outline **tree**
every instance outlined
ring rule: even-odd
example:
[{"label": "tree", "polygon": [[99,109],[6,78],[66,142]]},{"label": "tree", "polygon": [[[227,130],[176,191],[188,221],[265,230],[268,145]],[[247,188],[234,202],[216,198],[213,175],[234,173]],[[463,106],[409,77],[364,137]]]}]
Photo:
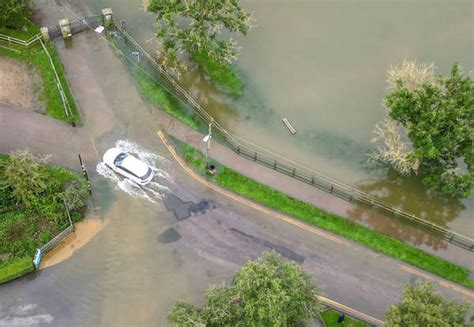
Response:
[{"label": "tree", "polygon": [[47,174],[43,166],[48,161],[49,157],[37,157],[26,150],[13,152],[6,160],[0,161],[0,189],[9,189],[16,200],[26,206],[29,206],[36,203],[41,194],[46,191],[47,185]]},{"label": "tree", "polygon": [[202,327],[206,326],[203,320],[200,316],[199,310],[193,305],[185,302],[177,302],[171,309],[168,315],[168,321],[171,326],[190,327]]},{"label": "tree", "polygon": [[30,1],[28,0],[0,0],[0,26],[11,27],[16,27],[17,25],[15,21],[18,18],[27,14]]},{"label": "tree", "polygon": [[183,60],[195,54],[203,54],[221,64],[225,62],[229,63],[235,60],[237,56],[236,42],[231,38],[225,39],[221,36],[224,30],[234,33],[239,33],[246,35],[250,27],[252,19],[251,15],[240,8],[238,0],[150,0],[147,10],[157,14],[156,20],[158,24],[156,35],[160,43],[160,50],[164,61],[173,67],[182,66]]},{"label": "tree", "polygon": [[391,306],[385,316],[386,317],[385,326],[437,326],[441,327],[446,326],[466,326],[465,321],[466,314],[468,313],[469,307],[468,303],[458,304],[453,301],[448,301],[444,299],[440,293],[436,292],[433,285],[429,281],[424,281],[416,285],[408,284],[405,286],[403,298],[401,302]]},{"label": "tree", "polygon": [[398,152],[388,146],[379,148],[375,158],[391,166],[402,174],[419,173],[423,179],[423,183],[432,189],[458,197],[467,197],[474,191],[474,149],[473,145],[474,133],[474,80],[469,76],[464,76],[463,72],[459,65],[453,65],[450,76],[446,78],[440,75],[434,76],[434,65],[424,65],[418,66],[414,63],[405,63],[399,68],[391,68],[389,72],[389,91],[385,98],[385,102],[390,119],[398,122],[407,132],[408,140],[396,139],[390,131],[390,125],[380,126],[376,131],[376,140],[382,139],[386,144],[395,141],[402,150],[404,156],[397,158]]},{"label": "tree", "polygon": [[[302,271],[300,267],[295,263],[284,261],[275,253],[264,253],[259,259],[247,262],[235,276],[230,286],[220,285],[211,286],[206,293],[207,304],[201,309],[196,309],[193,305],[179,302],[173,306],[168,316],[168,320],[171,326],[199,326],[198,322],[203,323],[207,326],[299,326],[306,323],[321,311],[321,307],[317,297],[319,290],[313,280],[312,276]],[[196,324],[186,325],[182,323],[187,320]]]}]

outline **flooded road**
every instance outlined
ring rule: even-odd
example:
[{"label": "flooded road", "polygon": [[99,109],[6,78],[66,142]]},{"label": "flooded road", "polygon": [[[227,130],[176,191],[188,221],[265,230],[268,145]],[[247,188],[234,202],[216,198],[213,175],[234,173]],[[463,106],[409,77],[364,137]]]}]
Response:
[{"label": "flooded road", "polygon": [[[369,151],[375,148],[370,142],[374,125],[384,117],[385,113],[382,102],[385,91],[386,72],[389,66],[399,64],[405,59],[435,63],[438,72],[447,74],[455,61],[462,64],[466,71],[474,69],[474,3],[470,1],[414,1],[410,2],[388,1],[373,2],[365,1],[262,1],[242,1],[244,8],[253,12],[258,21],[257,26],[245,37],[238,40],[243,49],[236,67],[243,77],[246,86],[241,98],[230,97],[218,91],[198,69],[192,69],[180,78],[181,83],[221,125],[248,141],[262,146],[268,151],[355,186],[405,210],[468,235],[474,236],[474,197],[459,200],[429,193],[417,177],[403,178],[390,170],[367,162]],[[86,0],[75,6],[77,11],[97,13],[104,7],[112,7],[116,16],[124,19],[126,28],[153,53],[157,50],[153,37],[153,16],[145,12],[146,1],[136,0]],[[290,135],[280,120],[286,116],[297,130],[296,136]]]},{"label": "flooded road", "polygon": [[[67,47],[60,39],[56,44],[85,122],[85,128],[96,152],[94,158],[86,161],[91,180],[96,207],[90,216],[101,219],[107,224],[91,240],[65,261],[13,282],[0,286],[0,325],[33,326],[75,326],[166,325],[166,314],[171,304],[178,300],[190,301],[198,305],[204,302],[203,293],[210,283],[228,282],[234,273],[246,260],[254,258],[267,250],[275,250],[288,259],[300,263],[305,270],[315,275],[325,288],[324,293],[332,299],[381,319],[388,305],[399,299],[401,285],[420,276],[402,269],[398,261],[382,256],[354,243],[320,231],[316,234],[310,230],[298,228],[212,191],[183,173],[156,136],[156,130],[160,123],[153,109],[148,107],[139,95],[127,71],[106,42],[93,32],[76,35]],[[151,185],[144,188],[131,184],[112,174],[101,163],[102,154],[111,146],[117,146],[145,161],[155,169],[156,178]],[[55,1],[36,1],[47,14],[44,18],[47,24],[53,23],[65,13],[55,6]],[[444,286],[438,286],[449,298],[470,299],[469,293],[460,293]]]}]

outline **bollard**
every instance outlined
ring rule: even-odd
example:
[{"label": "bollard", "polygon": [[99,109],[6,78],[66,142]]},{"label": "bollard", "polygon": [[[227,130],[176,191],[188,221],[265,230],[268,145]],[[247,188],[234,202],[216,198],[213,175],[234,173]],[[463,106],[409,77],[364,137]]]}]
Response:
[{"label": "bollard", "polygon": [[43,41],[47,42],[48,41],[50,40],[49,31],[48,27],[42,27],[41,26],[40,31],[42,35]]},{"label": "bollard", "polygon": [[105,27],[109,27],[111,26],[113,22],[112,17],[112,9],[110,8],[105,8],[103,9],[102,10],[102,15],[103,23]]},{"label": "bollard", "polygon": [[61,32],[64,39],[66,39],[72,36],[72,35],[69,22],[70,21],[66,18],[58,21]]}]

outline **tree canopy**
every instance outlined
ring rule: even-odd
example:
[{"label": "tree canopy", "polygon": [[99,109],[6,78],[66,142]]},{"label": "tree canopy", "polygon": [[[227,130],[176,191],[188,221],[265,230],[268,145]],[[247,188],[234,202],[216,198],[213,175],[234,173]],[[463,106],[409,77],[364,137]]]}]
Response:
[{"label": "tree canopy", "polygon": [[0,26],[5,27],[14,27],[18,26],[15,21],[17,19],[22,16],[26,15],[30,1],[31,0],[0,0]]},{"label": "tree canopy", "polygon": [[400,128],[404,130],[409,140],[404,140],[398,136],[393,123],[389,123],[378,127],[376,131],[377,139],[383,139],[386,145],[378,150],[375,158],[388,164],[401,173],[406,174],[416,173],[421,175],[424,184],[432,189],[458,197],[466,197],[473,193],[474,187],[474,83],[471,76],[466,76],[458,64],[453,65],[450,77],[434,75],[434,65],[423,65],[417,66],[413,63],[405,62],[402,67],[392,69],[389,73],[389,91],[385,98],[385,102],[390,119],[397,122]]},{"label": "tree canopy", "polygon": [[264,253],[261,258],[247,262],[235,276],[230,286],[220,285],[213,285],[206,292],[207,303],[203,308],[199,309],[192,305],[184,302],[177,302],[169,312],[168,319],[171,326],[294,326],[306,323],[320,311],[320,304],[316,297],[319,291],[313,280],[312,276],[302,271],[300,267],[295,263],[283,261],[280,256],[274,253]]},{"label": "tree canopy", "polygon": [[384,326],[390,327],[401,326],[418,326],[423,327],[434,326],[445,327],[452,326],[466,326],[465,321],[466,314],[468,313],[469,307],[468,303],[458,304],[453,301],[448,301],[444,299],[440,293],[436,292],[433,285],[429,281],[424,281],[416,285],[408,284],[405,286],[403,298],[401,302],[391,306],[385,315],[386,319]]},{"label": "tree canopy", "polygon": [[238,0],[150,0],[147,10],[156,14],[157,28],[156,36],[160,42],[160,52],[164,60],[172,66],[181,66],[184,59],[189,58],[194,54],[203,54],[219,63],[231,62],[235,60],[237,56],[236,42],[231,38],[225,38],[221,35],[225,31],[233,33],[240,33],[245,35],[249,31],[251,20],[251,15],[240,8]]}]

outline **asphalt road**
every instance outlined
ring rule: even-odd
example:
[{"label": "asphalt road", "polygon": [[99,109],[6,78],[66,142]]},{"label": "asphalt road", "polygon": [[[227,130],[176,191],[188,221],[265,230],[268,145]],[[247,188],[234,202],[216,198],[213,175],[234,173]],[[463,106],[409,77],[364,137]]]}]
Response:
[{"label": "asphalt road", "polygon": [[[156,134],[160,124],[158,116],[143,102],[127,72],[104,39],[92,32],[76,35],[67,47],[60,39],[57,46],[69,80],[86,124],[82,131],[88,135],[93,149],[85,165],[93,169],[99,160],[97,154],[101,154],[118,139],[130,139],[165,158],[163,167],[173,178],[174,182],[169,192],[181,202],[207,203],[203,210],[197,210],[188,219],[178,220],[173,210],[163,204],[151,204],[118,191],[96,174],[92,173],[94,196],[101,209],[90,215],[99,215],[109,223],[94,239],[63,263],[10,283],[0,286],[0,325],[106,326],[147,325],[164,325],[167,310],[172,303],[180,299],[203,303],[203,292],[210,283],[229,281],[233,274],[245,261],[256,257],[266,250],[276,250],[289,259],[301,263],[304,269],[312,273],[323,286],[325,296],[382,320],[388,305],[400,299],[402,285],[424,276],[438,281],[438,288],[449,298],[472,301],[474,292],[439,279],[354,243],[319,230],[286,222],[282,216],[244,200],[210,188],[191,176],[175,160]],[[55,130],[51,129],[48,133],[29,137],[28,146],[35,152],[50,152],[51,148],[44,145],[54,141]],[[51,2],[43,2],[49,19],[53,20],[66,13],[57,10]],[[15,147],[15,137],[0,140],[0,149]],[[11,121],[1,127],[15,129],[15,118],[10,116]],[[23,146],[26,141],[20,140],[18,144]]]}]

